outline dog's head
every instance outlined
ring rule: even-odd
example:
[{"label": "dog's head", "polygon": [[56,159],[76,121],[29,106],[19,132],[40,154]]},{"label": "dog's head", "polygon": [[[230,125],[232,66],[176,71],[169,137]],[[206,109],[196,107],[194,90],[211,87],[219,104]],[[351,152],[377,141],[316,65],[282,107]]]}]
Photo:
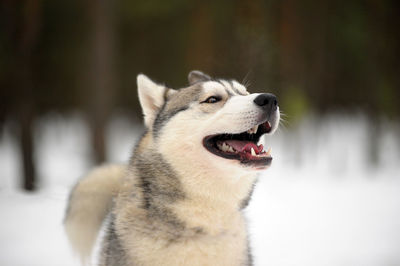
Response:
[{"label": "dog's head", "polygon": [[264,169],[270,165],[272,158],[269,149],[265,149],[259,142],[261,137],[265,134],[271,134],[277,129],[280,117],[279,109],[276,98],[273,94],[257,93],[250,94],[243,85],[233,80],[214,79],[199,71],[192,71],[189,75],[190,86],[177,90],[171,89],[155,83],[141,73],[137,78],[139,97],[144,115],[145,124],[152,139],[153,148],[166,157],[171,164],[182,165],[186,167],[214,169],[225,171],[232,169],[236,171],[243,171]]}]

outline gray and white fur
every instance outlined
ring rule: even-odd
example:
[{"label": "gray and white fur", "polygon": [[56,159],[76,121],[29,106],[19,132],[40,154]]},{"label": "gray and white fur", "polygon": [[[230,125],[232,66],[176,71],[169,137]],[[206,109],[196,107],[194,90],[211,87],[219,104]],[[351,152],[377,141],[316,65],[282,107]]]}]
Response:
[{"label": "gray and white fur", "polygon": [[[137,78],[138,93],[144,116],[146,131],[136,146],[128,165],[107,165],[98,167],[78,182],[71,193],[65,219],[65,228],[71,244],[81,257],[83,264],[88,263],[101,227],[106,231],[101,241],[100,262],[101,266],[194,265],[252,265],[245,220],[242,211],[249,201],[259,171],[268,167],[271,159],[269,153],[264,152],[252,157],[244,152],[240,155],[222,151],[210,144],[217,151],[211,152],[206,146],[207,136],[215,136],[219,134],[240,134],[265,123],[271,126],[269,135],[276,130],[279,120],[279,107],[266,109],[260,101],[261,94],[250,94],[243,85],[235,81],[215,79],[199,71],[192,71],[189,75],[190,86],[176,90],[157,84],[141,73]],[[228,158],[218,154],[228,153]]]}]

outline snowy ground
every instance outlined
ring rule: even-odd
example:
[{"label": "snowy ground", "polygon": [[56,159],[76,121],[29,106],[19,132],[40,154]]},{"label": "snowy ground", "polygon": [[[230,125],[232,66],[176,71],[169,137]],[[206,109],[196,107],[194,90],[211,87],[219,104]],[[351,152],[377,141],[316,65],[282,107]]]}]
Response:
[{"label": "snowy ground", "polygon": [[[255,265],[289,265],[348,266],[361,265],[365,266],[400,265],[400,149],[398,125],[385,121],[381,122],[385,130],[378,137],[376,152],[378,156],[376,165],[369,163],[370,143],[369,124],[363,115],[344,116],[335,115],[319,120],[309,118],[290,129],[284,129],[266,140],[267,146],[272,146],[274,158],[273,166],[261,176],[252,201],[247,212]],[[36,132],[36,159],[41,180],[39,193],[27,194],[17,189],[20,173],[18,149],[9,124],[0,139],[0,266],[15,266],[80,265],[68,247],[62,226],[62,219],[69,188],[91,166],[88,129],[80,116],[59,117],[53,115],[39,120]],[[109,161],[122,162],[128,159],[131,148],[142,129],[120,116],[110,124],[108,133]]]}]

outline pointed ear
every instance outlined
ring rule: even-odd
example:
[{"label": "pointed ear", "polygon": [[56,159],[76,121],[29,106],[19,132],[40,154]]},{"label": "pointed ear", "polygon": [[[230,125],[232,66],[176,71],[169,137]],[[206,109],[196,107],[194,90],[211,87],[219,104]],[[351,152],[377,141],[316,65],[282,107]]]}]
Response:
[{"label": "pointed ear", "polygon": [[138,94],[144,117],[144,122],[146,127],[150,129],[152,126],[157,114],[163,105],[165,100],[164,98],[165,96],[166,87],[155,83],[144,74],[139,74],[137,77]]},{"label": "pointed ear", "polygon": [[208,75],[202,72],[197,70],[194,70],[189,73],[188,78],[189,84],[192,85],[198,82],[202,82],[211,80],[211,77]]}]

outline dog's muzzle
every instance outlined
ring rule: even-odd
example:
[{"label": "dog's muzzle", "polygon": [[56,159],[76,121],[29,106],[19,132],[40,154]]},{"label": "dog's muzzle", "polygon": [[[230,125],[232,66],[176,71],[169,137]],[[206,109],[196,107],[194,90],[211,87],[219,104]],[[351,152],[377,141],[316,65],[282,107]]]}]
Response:
[{"label": "dog's muzzle", "polygon": [[242,164],[247,165],[254,166],[257,168],[263,168],[269,165],[272,160],[271,153],[271,149],[265,151],[263,145],[258,143],[262,135],[272,133],[274,129],[276,129],[279,118],[278,104],[276,96],[268,93],[264,93],[257,96],[253,101],[258,107],[262,109],[262,115],[259,122],[244,132],[237,134],[231,134],[227,133],[211,135],[204,138],[203,143],[204,147],[210,152],[220,157],[227,159],[239,160]]}]

